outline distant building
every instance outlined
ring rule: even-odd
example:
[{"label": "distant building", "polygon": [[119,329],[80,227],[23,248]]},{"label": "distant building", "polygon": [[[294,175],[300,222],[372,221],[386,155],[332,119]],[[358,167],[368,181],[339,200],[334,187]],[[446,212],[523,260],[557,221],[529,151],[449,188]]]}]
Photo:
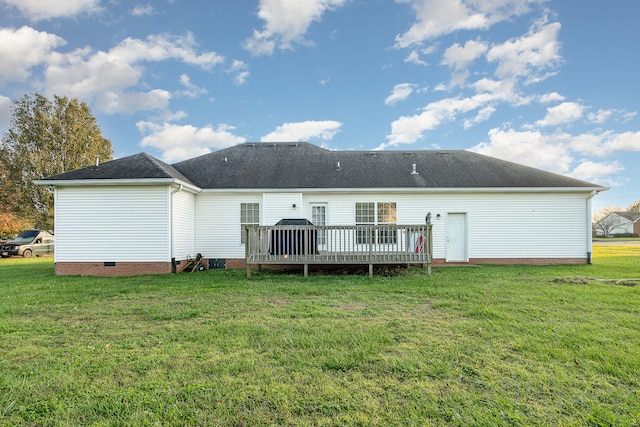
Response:
[{"label": "distant building", "polygon": [[612,212],[595,224],[595,228],[596,236],[603,236],[607,233],[607,236],[623,235],[634,236],[640,236],[640,212]]}]

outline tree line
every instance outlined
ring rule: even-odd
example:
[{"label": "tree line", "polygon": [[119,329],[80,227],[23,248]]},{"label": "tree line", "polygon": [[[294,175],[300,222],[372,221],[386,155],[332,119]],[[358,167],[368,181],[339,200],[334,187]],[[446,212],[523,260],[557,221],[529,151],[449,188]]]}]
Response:
[{"label": "tree line", "polygon": [[37,93],[30,93],[12,101],[9,127],[0,139],[0,231],[0,237],[11,237],[24,228],[36,228],[53,230],[53,192],[51,188],[35,185],[32,181],[59,174],[94,164],[97,156],[102,160],[112,160],[113,152],[111,141],[103,137],[100,127],[87,104],[77,99],[54,95],[52,99]]}]

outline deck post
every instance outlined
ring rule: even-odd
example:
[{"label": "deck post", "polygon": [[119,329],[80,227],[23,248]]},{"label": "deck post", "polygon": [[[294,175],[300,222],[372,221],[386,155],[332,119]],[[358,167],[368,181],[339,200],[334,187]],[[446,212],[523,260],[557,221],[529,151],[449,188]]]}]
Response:
[{"label": "deck post", "polygon": [[251,278],[251,266],[249,262],[250,246],[250,236],[249,227],[245,227],[245,256],[246,270],[247,278]]},{"label": "deck post", "polygon": [[308,269],[309,271],[308,265],[306,262],[304,265],[304,277],[307,278],[308,276]]},{"label": "deck post", "polygon": [[371,262],[369,265],[369,277],[373,277],[374,269],[373,270],[373,265]]}]

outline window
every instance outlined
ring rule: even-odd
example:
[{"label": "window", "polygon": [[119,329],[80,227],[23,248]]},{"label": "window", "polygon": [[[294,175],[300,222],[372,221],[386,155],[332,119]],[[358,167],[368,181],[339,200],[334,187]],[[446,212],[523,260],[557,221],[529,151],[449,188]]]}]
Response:
[{"label": "window", "polygon": [[[377,224],[380,225],[396,225],[396,202],[384,202],[382,203],[378,203],[377,210]],[[395,227],[383,228],[378,230],[378,243],[383,244],[392,244],[397,242],[397,231]]]},{"label": "window", "polygon": [[[358,202],[355,207],[356,211],[356,225],[396,225],[396,202]],[[387,229],[383,228],[378,230],[370,229],[368,234],[366,229],[357,229],[357,244],[366,244],[370,242],[375,242],[381,244],[397,243],[397,229],[390,227]]]},{"label": "window", "polygon": [[259,203],[241,203],[240,207],[241,239],[241,244],[244,244],[246,239],[246,232],[245,227],[249,225],[260,225],[260,212]]},{"label": "window", "polygon": [[[356,225],[375,225],[375,203],[356,203]],[[374,230],[369,230],[370,233],[368,235],[367,229],[358,227],[357,230],[357,244],[366,244],[373,240],[374,236],[373,237]]]},{"label": "window", "polygon": [[[311,204],[311,221],[314,225],[319,226],[323,226],[327,224],[327,204]],[[318,230],[317,239],[318,245],[326,245],[326,237],[325,230]]]}]

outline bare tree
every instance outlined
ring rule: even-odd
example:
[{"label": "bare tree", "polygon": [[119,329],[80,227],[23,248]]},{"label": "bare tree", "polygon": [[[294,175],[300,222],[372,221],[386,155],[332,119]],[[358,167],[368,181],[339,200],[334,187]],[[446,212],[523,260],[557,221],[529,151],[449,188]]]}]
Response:
[{"label": "bare tree", "polygon": [[624,218],[616,214],[616,212],[621,212],[622,208],[618,206],[613,206],[607,205],[607,206],[594,214],[593,219],[593,226],[596,231],[596,233],[605,236],[609,236],[614,229],[624,224]]},{"label": "bare tree", "polygon": [[630,212],[640,212],[640,200],[634,202],[627,207],[627,211]]}]

